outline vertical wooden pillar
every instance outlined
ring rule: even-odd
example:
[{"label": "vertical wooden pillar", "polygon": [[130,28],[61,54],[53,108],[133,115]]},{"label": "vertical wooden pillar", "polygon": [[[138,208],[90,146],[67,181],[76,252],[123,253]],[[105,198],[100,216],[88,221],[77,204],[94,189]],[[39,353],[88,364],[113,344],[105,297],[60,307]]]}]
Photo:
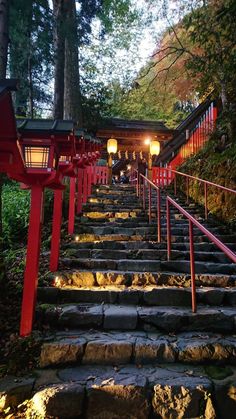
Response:
[{"label": "vertical wooden pillar", "polygon": [[87,188],[88,192],[88,196],[90,196],[92,192],[92,167],[91,165],[87,167],[88,180],[88,184]]},{"label": "vertical wooden pillar", "polygon": [[68,230],[68,234],[72,235],[74,232],[75,213],[75,202],[76,184],[76,178],[71,177],[70,180],[70,187],[69,206],[69,211]]},{"label": "vertical wooden pillar", "polygon": [[53,272],[57,271],[58,267],[60,248],[61,227],[62,213],[63,191],[61,190],[55,190],[54,193],[54,201],[53,216],[52,235],[51,244],[50,265],[50,271]]},{"label": "vertical wooden pillar", "polygon": [[78,179],[77,183],[78,185],[78,189],[77,194],[78,192],[77,199],[77,213],[78,215],[81,214],[82,210],[83,190],[83,180],[84,170],[82,168],[78,168]]},{"label": "vertical wooden pillar", "polygon": [[31,192],[31,202],[29,223],[26,262],[24,277],[24,283],[22,305],[20,331],[20,336],[24,337],[30,334],[32,330],[33,321],[35,309],[36,298],[38,278],[39,257],[40,253],[41,234],[42,216],[43,192],[43,187],[39,185],[33,185]]},{"label": "vertical wooden pillar", "polygon": [[87,166],[82,170],[84,170],[83,177],[83,203],[86,203],[87,202],[88,190],[88,179]]}]

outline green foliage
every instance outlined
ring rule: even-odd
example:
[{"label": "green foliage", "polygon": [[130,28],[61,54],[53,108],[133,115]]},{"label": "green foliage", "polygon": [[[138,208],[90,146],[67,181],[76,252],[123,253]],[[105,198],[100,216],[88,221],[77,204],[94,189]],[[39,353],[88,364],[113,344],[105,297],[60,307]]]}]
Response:
[{"label": "green foliage", "polygon": [[27,234],[28,222],[29,209],[30,203],[30,192],[25,190],[20,189],[17,183],[11,182],[7,182],[3,187],[3,194],[2,198],[3,202],[3,238],[5,247],[17,247],[20,243],[24,242]]}]

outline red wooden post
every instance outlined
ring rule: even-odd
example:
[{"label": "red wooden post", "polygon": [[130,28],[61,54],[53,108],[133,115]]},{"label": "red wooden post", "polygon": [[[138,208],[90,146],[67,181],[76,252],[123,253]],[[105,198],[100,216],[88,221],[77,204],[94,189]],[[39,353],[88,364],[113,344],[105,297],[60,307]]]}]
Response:
[{"label": "red wooden post", "polygon": [[194,252],[194,248],[193,229],[193,225],[190,219],[189,221],[189,228],[190,248],[190,263],[191,281],[192,301],[192,312],[195,313],[196,313],[197,310],[196,305],[196,293],[195,274],[195,269]]},{"label": "red wooden post", "polygon": [[82,210],[82,194],[83,176],[84,172],[82,168],[78,168],[77,189],[77,213],[78,215],[81,214]]},{"label": "red wooden post", "polygon": [[27,251],[25,272],[24,275],[24,283],[22,305],[20,331],[20,336],[24,337],[30,334],[32,330],[36,299],[38,276],[39,256],[40,250],[41,236],[43,191],[42,185],[33,185],[31,192],[31,202],[29,223]]},{"label": "red wooden post", "polygon": [[92,192],[92,166],[88,166],[87,169],[88,182],[87,185],[88,196],[90,196]]},{"label": "red wooden post", "polygon": [[63,191],[61,190],[55,190],[54,193],[54,203],[53,216],[52,235],[51,244],[50,265],[50,271],[53,272],[57,271],[58,267],[59,256],[60,250],[60,245],[61,227],[62,209],[63,195]]},{"label": "red wooden post", "polygon": [[160,190],[158,187],[157,194],[157,234],[158,243],[162,242],[161,241],[161,197]]},{"label": "red wooden post", "polygon": [[72,235],[74,232],[75,214],[75,202],[76,184],[76,178],[70,178],[70,188],[69,207],[69,211],[68,230],[68,234]]},{"label": "red wooden post", "polygon": [[167,218],[167,259],[170,260],[171,258],[171,231],[170,214],[170,206],[168,198],[167,198],[166,202]]},{"label": "red wooden post", "polygon": [[87,165],[84,169],[83,180],[83,203],[86,203],[87,202],[88,192],[88,178]]}]

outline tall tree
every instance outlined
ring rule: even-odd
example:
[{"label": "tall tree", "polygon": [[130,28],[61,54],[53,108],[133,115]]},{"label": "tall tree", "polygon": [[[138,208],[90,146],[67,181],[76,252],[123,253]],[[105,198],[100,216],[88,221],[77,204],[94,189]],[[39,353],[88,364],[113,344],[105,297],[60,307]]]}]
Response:
[{"label": "tall tree", "polygon": [[[9,27],[8,23],[9,19],[9,0],[0,0],[0,79],[5,79],[6,75],[7,62],[7,58],[9,38]],[[2,226],[2,191],[3,177],[0,173],[0,287],[3,288],[5,281],[5,267],[3,255],[3,249]]]},{"label": "tall tree", "polygon": [[78,24],[76,10],[75,0],[68,0],[67,5],[66,27],[65,48],[65,58],[64,81],[64,119],[72,119],[76,121],[81,126],[83,125],[81,96],[80,85],[79,63],[78,50],[79,43],[78,34]]},{"label": "tall tree", "polygon": [[65,57],[65,27],[64,20],[66,16],[66,6],[64,0],[53,0],[53,6],[54,28],[54,52],[55,50],[54,59],[54,104],[53,115],[55,119],[63,119],[64,109],[64,79]]}]

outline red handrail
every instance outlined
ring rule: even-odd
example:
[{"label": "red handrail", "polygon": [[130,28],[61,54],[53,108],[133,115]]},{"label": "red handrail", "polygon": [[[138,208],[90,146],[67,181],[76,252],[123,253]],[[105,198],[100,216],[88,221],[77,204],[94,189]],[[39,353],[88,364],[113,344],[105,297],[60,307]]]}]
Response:
[{"label": "red handrail", "polygon": [[195,180],[203,184],[204,186],[204,199],[205,215],[205,219],[209,218],[208,217],[208,206],[207,202],[208,198],[208,186],[216,187],[217,188],[230,193],[236,194],[236,190],[217,184],[213,182],[190,175],[170,168],[165,168],[164,170],[168,171],[175,175],[174,178],[174,192],[176,196],[177,190],[177,184],[176,175],[178,175],[182,176],[186,178],[186,188],[187,204],[189,200],[189,181],[190,179]]},{"label": "red handrail", "polygon": [[[174,206],[177,210],[189,220],[189,230],[190,252],[190,264],[191,282],[192,304],[192,310],[194,314],[197,311],[196,296],[195,271],[194,242],[194,237],[193,224],[213,243],[228,257],[236,264],[236,254],[230,249],[205,227],[183,208],[173,199],[169,196],[166,197],[166,205],[167,213],[166,211],[167,229],[167,257],[169,261],[171,258],[171,228],[170,205]],[[140,199],[143,198],[143,207],[145,210],[146,202],[146,183],[148,184],[149,196],[148,200],[149,204],[148,212],[149,214],[149,221],[150,223],[152,214],[151,209],[151,189],[152,187],[157,190],[157,220],[158,242],[161,242],[161,197],[160,193],[161,189],[146,177],[137,171],[137,195]],[[208,181],[203,181],[215,186],[231,191],[230,189],[213,183]],[[185,175],[188,177],[195,178],[189,175]],[[236,193],[233,189],[232,192]]]},{"label": "red handrail", "polygon": [[195,267],[194,248],[193,225],[194,225],[212,242],[221,250],[236,264],[236,254],[224,244],[213,234],[198,221],[179,205],[178,203],[168,196],[167,196],[166,200],[167,214],[167,256],[169,261],[171,257],[171,234],[170,211],[170,205],[173,205],[182,214],[189,220],[189,227],[190,249],[190,269],[191,273],[192,295],[192,310],[195,314],[197,308],[196,307],[196,297],[195,274]]}]

